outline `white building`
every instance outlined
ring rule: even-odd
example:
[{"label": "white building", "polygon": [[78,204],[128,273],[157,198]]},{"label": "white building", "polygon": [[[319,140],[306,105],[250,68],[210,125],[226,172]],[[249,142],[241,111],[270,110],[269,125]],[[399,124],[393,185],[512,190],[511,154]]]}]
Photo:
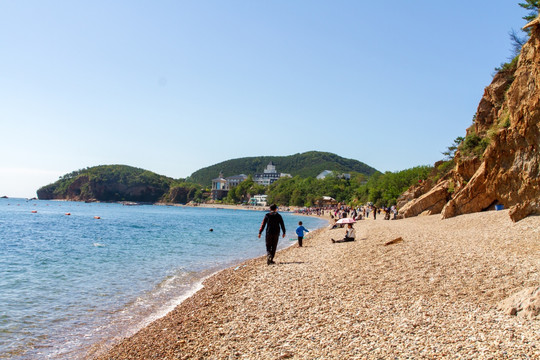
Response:
[{"label": "white building", "polygon": [[255,195],[249,200],[250,205],[259,206],[267,206],[267,195]]},{"label": "white building", "polygon": [[263,173],[259,173],[255,174],[253,178],[254,182],[261,185],[268,186],[277,180],[282,177],[291,177],[291,174],[282,173],[278,173],[275,166],[271,160],[265,169]]},{"label": "white building", "polygon": [[239,185],[239,184],[247,179],[247,176],[244,174],[239,174],[241,175],[237,175],[225,178],[226,182],[226,185],[227,189],[230,189]]},{"label": "white building", "polygon": [[316,179],[323,179],[327,177],[328,176],[334,172],[330,170],[325,170],[323,171],[318,175],[317,175]]},{"label": "white building", "polygon": [[212,179],[212,187],[211,194],[212,200],[220,200],[227,196],[229,190],[238,185],[247,179],[247,176],[243,174],[233,176],[225,178],[223,178],[223,174],[220,172],[218,178]]},{"label": "white building", "polygon": [[[318,175],[317,175],[316,179],[324,179],[335,172],[331,171],[332,170],[324,170]],[[349,173],[343,173],[338,175],[337,174],[337,178],[343,179],[350,180],[351,176]]]}]

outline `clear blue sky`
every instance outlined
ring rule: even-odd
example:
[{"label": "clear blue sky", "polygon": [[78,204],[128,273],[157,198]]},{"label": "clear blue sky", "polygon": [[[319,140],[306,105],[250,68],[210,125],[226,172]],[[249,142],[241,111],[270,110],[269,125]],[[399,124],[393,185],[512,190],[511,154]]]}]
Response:
[{"label": "clear blue sky", "polygon": [[494,68],[510,56],[509,30],[522,28],[526,11],[511,0],[436,1],[432,0],[342,1],[287,0],[99,1],[58,1],[0,0],[0,195],[32,197],[37,189],[76,169],[103,164],[127,164],[176,178],[186,177],[198,169],[233,158],[266,155],[288,155],[313,150],[326,151],[363,162],[381,171],[396,171],[419,165],[430,165],[442,158],[441,152],[470,125],[485,86],[490,83]]}]

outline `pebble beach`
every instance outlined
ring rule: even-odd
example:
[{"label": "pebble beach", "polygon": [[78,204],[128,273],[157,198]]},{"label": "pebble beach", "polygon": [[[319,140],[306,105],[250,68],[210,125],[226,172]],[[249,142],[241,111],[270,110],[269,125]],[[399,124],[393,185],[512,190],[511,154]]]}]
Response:
[{"label": "pebble beach", "polygon": [[[356,222],[356,241],[332,244],[331,239],[343,238],[345,229],[322,229],[311,232],[304,240],[304,247],[292,246],[277,253],[274,265],[267,266],[265,257],[253,259],[219,272],[205,280],[203,288],[166,315],[104,352],[99,350],[87,357],[102,359],[444,359],[540,359],[540,322],[537,317],[509,311],[500,305],[513,294],[540,285],[540,217],[532,216],[513,224],[505,210],[464,215],[444,220],[438,215],[391,221],[367,219]],[[287,237],[291,237],[295,229],[288,229]],[[259,244],[264,249],[264,239]]]}]

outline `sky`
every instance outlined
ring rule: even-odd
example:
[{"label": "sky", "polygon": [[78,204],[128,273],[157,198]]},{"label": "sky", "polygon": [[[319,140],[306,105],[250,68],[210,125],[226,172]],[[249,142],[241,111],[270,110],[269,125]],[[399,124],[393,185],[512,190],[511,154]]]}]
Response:
[{"label": "sky", "polygon": [[329,152],[366,163],[380,171],[398,171],[420,165],[430,165],[443,158],[442,152],[470,126],[485,87],[490,84],[495,68],[512,56],[508,32],[522,28],[527,11],[518,6],[519,1],[497,0],[458,0],[454,1],[400,0],[373,1],[353,0],[173,0],[62,1],[0,0],[0,196],[35,197],[37,189],[72,171],[96,165],[126,164],[175,178],[185,178],[198,169],[231,159],[255,156],[285,156],[314,150]]}]

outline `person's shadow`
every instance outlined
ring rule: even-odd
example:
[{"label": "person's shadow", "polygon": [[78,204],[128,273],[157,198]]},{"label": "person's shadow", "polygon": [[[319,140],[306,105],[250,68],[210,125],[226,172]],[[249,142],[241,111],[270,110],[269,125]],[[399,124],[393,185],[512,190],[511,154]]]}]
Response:
[{"label": "person's shadow", "polygon": [[294,262],[279,262],[276,264],[281,265],[297,264],[304,264],[304,262],[296,261]]}]

